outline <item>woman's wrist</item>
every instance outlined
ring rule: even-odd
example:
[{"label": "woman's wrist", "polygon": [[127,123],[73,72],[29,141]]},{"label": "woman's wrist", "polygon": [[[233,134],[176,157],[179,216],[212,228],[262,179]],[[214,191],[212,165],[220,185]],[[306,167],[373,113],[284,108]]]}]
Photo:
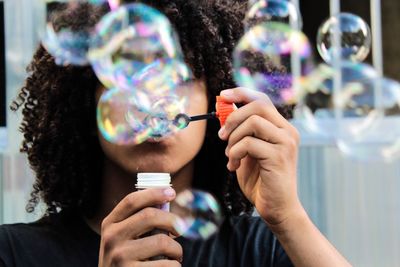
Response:
[{"label": "woman's wrist", "polygon": [[318,266],[342,266],[351,266],[326,238],[324,237],[313,223],[302,206],[297,208],[288,216],[278,224],[267,224],[285,250],[285,251],[295,266],[305,266],[309,267]]},{"label": "woman's wrist", "polygon": [[311,220],[310,220],[308,215],[301,204],[299,203],[296,208],[295,208],[290,212],[288,212],[286,217],[278,223],[276,223],[272,224],[267,221],[265,221],[272,232],[276,235],[278,239],[285,238],[285,236],[291,235],[293,231],[298,230],[311,223],[312,224]]}]

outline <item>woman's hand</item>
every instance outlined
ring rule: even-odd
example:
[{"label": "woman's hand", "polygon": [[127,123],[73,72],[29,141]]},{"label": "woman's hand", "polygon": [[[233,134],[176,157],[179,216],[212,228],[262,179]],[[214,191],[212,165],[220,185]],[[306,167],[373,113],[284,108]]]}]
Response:
[{"label": "woman's hand", "polygon": [[255,206],[260,215],[274,232],[295,266],[311,267],[316,266],[351,266],[319,231],[308,217],[298,198],[296,176],[299,135],[296,129],[284,118],[280,115],[266,95],[241,88],[222,91],[221,95],[225,101],[246,104],[232,113],[228,118],[224,127],[219,134],[223,140],[228,140],[228,145],[225,154],[229,157],[228,170],[237,172],[239,185],[246,196]]},{"label": "woman's hand", "polygon": [[225,125],[219,132],[220,138],[228,141],[226,151],[229,161],[227,166],[230,171],[236,171],[239,184],[244,194],[254,205],[261,217],[271,226],[277,226],[293,215],[303,210],[297,195],[297,186],[296,179],[297,159],[299,140],[299,133],[277,110],[265,94],[240,88],[222,91],[221,96],[228,102],[246,104],[240,108],[236,110],[228,117]]},{"label": "woman's hand", "polygon": [[[132,193],[125,197],[103,221],[101,229],[101,239],[99,259],[99,267],[136,266],[140,267],[151,266],[159,267],[164,266],[181,266],[182,256],[182,247],[172,238],[165,234],[160,234],[144,237],[141,236],[154,229],[163,229],[177,236],[179,235],[176,231],[174,227],[177,218],[174,214],[151,207],[153,206],[169,202],[175,198],[175,191],[171,188],[167,189],[149,189]],[[161,255],[167,256],[169,260],[148,261],[149,258]]]}]

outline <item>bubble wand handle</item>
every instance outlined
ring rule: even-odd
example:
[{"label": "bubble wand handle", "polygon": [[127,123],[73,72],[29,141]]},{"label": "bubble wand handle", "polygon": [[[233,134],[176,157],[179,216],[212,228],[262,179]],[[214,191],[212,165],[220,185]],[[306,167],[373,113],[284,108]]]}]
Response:
[{"label": "bubble wand handle", "polygon": [[191,122],[196,121],[202,120],[206,120],[210,119],[217,118],[217,114],[216,112],[212,112],[210,113],[201,115],[191,116],[190,119]]}]

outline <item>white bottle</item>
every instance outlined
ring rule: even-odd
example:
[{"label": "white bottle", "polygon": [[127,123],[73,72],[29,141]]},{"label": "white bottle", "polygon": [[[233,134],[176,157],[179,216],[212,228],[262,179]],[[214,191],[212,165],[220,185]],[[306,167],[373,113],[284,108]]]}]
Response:
[{"label": "white bottle", "polygon": [[[153,188],[167,188],[172,186],[171,181],[171,177],[169,173],[138,173],[137,176],[137,181],[136,188],[137,190],[141,190]],[[169,211],[170,206],[169,202],[161,205],[158,205],[155,207],[165,211]]]},{"label": "white bottle", "polygon": [[[137,173],[137,179],[136,190],[143,190],[153,188],[167,188],[172,186],[171,181],[171,177],[169,173]],[[154,208],[157,208],[167,212],[169,212],[170,208],[170,202],[154,206]],[[169,234],[168,231],[157,229],[155,229],[148,233],[148,236],[159,234]],[[150,258],[150,260],[156,260],[167,259],[167,257],[161,255]]]}]

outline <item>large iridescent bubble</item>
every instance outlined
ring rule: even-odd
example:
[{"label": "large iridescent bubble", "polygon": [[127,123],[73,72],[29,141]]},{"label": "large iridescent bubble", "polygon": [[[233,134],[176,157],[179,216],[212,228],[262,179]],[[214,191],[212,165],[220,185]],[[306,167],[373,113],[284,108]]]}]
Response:
[{"label": "large iridescent bubble", "polygon": [[197,190],[186,190],[178,194],[171,206],[174,213],[176,213],[181,219],[175,225],[176,230],[185,237],[191,239],[207,239],[217,232],[223,220],[222,212],[218,201],[209,193]]},{"label": "large iridescent bubble", "polygon": [[51,2],[43,1],[39,4],[42,8],[39,15],[43,17],[44,25],[40,20],[37,27],[43,45],[50,54],[55,58],[55,62],[59,65],[85,65],[89,64],[87,55],[91,40],[91,33],[95,24],[95,20],[87,20],[86,24],[77,26],[70,22],[76,20],[76,17],[90,18],[94,18],[92,14],[99,12],[103,5],[108,2],[105,0],[75,0]]},{"label": "large iridescent bubble", "polygon": [[173,59],[166,59],[161,62],[159,61],[155,61],[143,67],[142,70],[128,77],[123,75],[115,74],[118,79],[119,88],[128,89],[135,91],[139,90],[151,97],[152,96],[159,97],[164,95],[168,95],[176,91],[175,88],[179,88],[180,86],[193,80],[193,74],[187,64],[179,60]]},{"label": "large iridescent bubble", "polygon": [[131,91],[116,88],[114,89],[106,90],[101,97],[97,109],[97,119],[98,127],[101,133],[106,140],[112,143],[120,145],[140,144],[151,138],[159,138],[180,130],[179,126],[174,123],[176,116],[184,112],[185,103],[179,97],[175,96],[160,98],[158,101],[151,104],[151,112],[148,110],[143,110],[138,102],[141,99],[133,95]]},{"label": "large iridescent bubble", "polygon": [[103,17],[96,27],[92,44],[89,53],[89,57],[92,65],[98,77],[107,88],[117,87],[129,85],[129,80],[142,71],[150,64],[157,64],[160,66],[166,66],[170,63],[170,59],[182,59],[182,54],[177,37],[168,19],[161,13],[155,9],[142,4],[131,4],[124,5]]},{"label": "large iridescent bubble", "polygon": [[302,21],[301,16],[299,11],[290,1],[274,0],[261,0],[252,4],[249,9],[246,15],[245,20],[245,25],[248,29],[260,23],[265,22],[278,22],[290,25],[292,27],[295,29],[300,29],[302,26]]},{"label": "large iridescent bubble", "polygon": [[289,25],[273,22],[259,24],[252,28],[242,37],[234,51],[233,57],[234,63],[234,77],[237,84],[244,87],[262,92],[268,95],[275,104],[279,105],[294,104],[296,101],[296,84],[301,83],[302,79],[313,69],[312,50],[309,42],[306,36],[301,32],[292,29]]},{"label": "large iridescent bubble", "polygon": [[145,68],[136,76],[136,79],[130,80],[131,86],[127,88],[115,88],[105,92],[99,101],[97,118],[100,131],[108,142],[119,144],[138,144],[143,142],[150,138],[161,137],[175,132],[181,129],[175,118],[180,114],[185,113],[192,88],[192,84],[191,79],[192,75],[190,70],[185,63],[178,61],[172,62],[167,66],[160,66],[157,61]]},{"label": "large iridescent bubble", "polygon": [[336,93],[334,87],[336,70],[331,66],[324,64],[320,65],[303,81],[300,94],[300,100],[295,113],[296,117],[303,120],[305,128],[312,132],[331,137],[337,137],[338,131],[338,120],[356,116],[364,118],[366,120],[361,120],[353,127],[363,127],[367,121],[376,118],[376,113],[372,110],[363,108],[363,103],[365,94],[359,94],[358,101],[348,105],[343,104],[345,97],[351,92],[356,92],[360,87],[363,88],[364,81],[368,81],[378,77],[376,71],[368,65],[360,63],[346,62],[342,62],[339,70],[340,76],[338,91]]},{"label": "large iridescent bubble", "polygon": [[367,23],[361,17],[348,13],[341,13],[328,19],[319,27],[317,38],[317,47],[320,54],[326,63],[332,63],[334,51],[333,38],[335,30],[337,29],[340,40],[340,45],[338,53],[343,60],[348,60],[356,62],[362,62],[369,54],[371,47],[372,40],[371,31]]},{"label": "large iridescent bubble", "polygon": [[144,141],[145,137],[141,138],[141,136],[148,136],[148,131],[140,120],[145,118],[138,118],[135,120],[128,118],[128,114],[132,109],[136,109],[136,99],[132,96],[131,91],[115,88],[110,90],[105,90],[99,101],[97,111],[97,121],[98,127],[104,138],[109,142],[121,145],[125,145],[134,143]]},{"label": "large iridescent bubble", "polygon": [[337,104],[343,114],[343,118],[340,122],[338,130],[339,130],[337,141],[339,149],[348,156],[354,159],[367,161],[372,160],[378,160],[391,161],[397,159],[400,155],[400,84],[393,80],[378,78],[359,81],[353,85],[346,86],[340,93],[338,97]]}]

